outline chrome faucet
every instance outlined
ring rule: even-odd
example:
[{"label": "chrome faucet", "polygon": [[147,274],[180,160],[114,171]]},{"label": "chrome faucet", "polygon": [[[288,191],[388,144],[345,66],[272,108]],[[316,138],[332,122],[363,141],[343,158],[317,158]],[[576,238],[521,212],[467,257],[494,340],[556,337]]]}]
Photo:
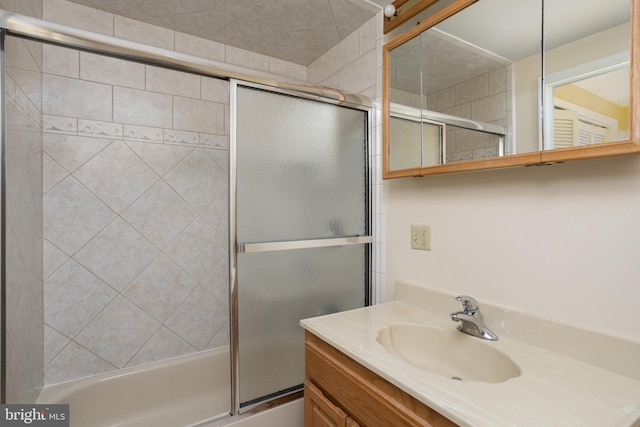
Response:
[{"label": "chrome faucet", "polygon": [[455,298],[456,300],[461,302],[463,306],[463,311],[451,313],[450,317],[454,321],[459,321],[460,323],[458,330],[473,336],[489,340],[498,340],[497,335],[490,330],[484,325],[482,313],[480,313],[479,306],[476,300],[473,297],[462,295]]}]

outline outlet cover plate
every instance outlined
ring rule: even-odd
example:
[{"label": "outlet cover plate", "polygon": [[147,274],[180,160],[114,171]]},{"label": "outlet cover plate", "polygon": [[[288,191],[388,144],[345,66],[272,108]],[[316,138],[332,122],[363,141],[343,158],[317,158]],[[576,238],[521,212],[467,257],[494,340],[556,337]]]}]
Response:
[{"label": "outlet cover plate", "polygon": [[411,225],[411,249],[431,251],[431,225]]}]

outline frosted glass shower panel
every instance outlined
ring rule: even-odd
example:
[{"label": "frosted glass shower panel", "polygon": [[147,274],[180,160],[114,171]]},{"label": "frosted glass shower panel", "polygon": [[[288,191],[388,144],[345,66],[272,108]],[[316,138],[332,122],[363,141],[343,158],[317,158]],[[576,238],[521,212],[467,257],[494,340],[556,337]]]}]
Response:
[{"label": "frosted glass shower panel", "polygon": [[329,238],[365,235],[366,194],[365,181],[366,113],[360,110],[332,105],[321,102],[239,86],[237,96],[237,161],[238,243]]},{"label": "frosted glass shower panel", "polygon": [[276,393],[286,392],[300,386],[304,379],[304,333],[299,324],[300,319],[361,307],[365,300],[365,245],[353,245],[299,250],[239,254],[238,261],[240,286],[238,291],[239,319],[240,403],[247,404]]}]

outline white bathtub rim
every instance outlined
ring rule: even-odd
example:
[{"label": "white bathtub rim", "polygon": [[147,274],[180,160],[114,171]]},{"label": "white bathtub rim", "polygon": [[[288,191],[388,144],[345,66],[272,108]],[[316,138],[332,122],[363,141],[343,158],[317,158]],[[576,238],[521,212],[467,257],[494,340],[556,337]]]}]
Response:
[{"label": "white bathtub rim", "polygon": [[105,373],[83,377],[49,385],[45,385],[37,400],[37,403],[54,403],[61,402],[68,397],[80,391],[89,385],[132,375],[151,370],[164,368],[183,363],[187,361],[193,361],[223,353],[229,354],[229,346],[225,346],[174,357],[125,368],[117,369]]}]

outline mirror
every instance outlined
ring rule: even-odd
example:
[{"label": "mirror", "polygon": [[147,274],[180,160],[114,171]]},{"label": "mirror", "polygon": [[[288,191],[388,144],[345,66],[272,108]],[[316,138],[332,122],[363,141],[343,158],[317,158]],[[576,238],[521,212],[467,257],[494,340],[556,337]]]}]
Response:
[{"label": "mirror", "polygon": [[[546,150],[628,140],[630,119],[630,53],[631,47],[630,0],[609,0],[605,2],[580,0],[580,4],[570,1],[546,1],[545,6],[545,30],[544,39],[545,75],[543,93],[544,138],[542,148]],[[580,6],[579,19],[565,19]]]},{"label": "mirror", "polygon": [[426,18],[417,26],[387,43],[383,49],[383,113],[384,177],[388,178],[532,164],[639,152],[633,128],[630,66],[632,62],[631,30],[631,6],[638,9],[636,0],[578,0],[548,1],[538,0],[481,0],[457,0],[444,9]]}]

